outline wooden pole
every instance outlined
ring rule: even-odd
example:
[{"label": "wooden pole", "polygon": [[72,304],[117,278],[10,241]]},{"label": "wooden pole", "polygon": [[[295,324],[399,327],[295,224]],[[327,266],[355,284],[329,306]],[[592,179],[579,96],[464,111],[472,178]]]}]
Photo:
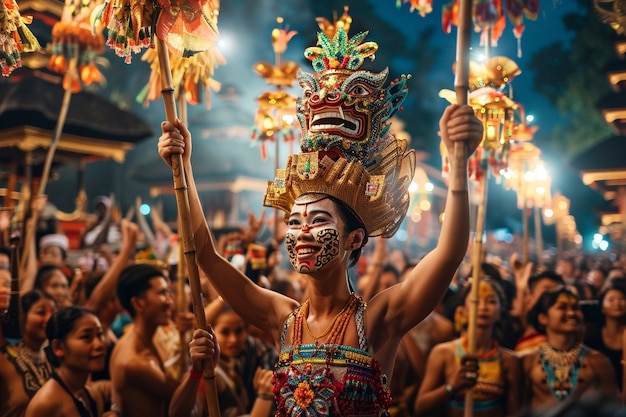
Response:
[{"label": "wooden pole", "polygon": [[[193,307],[198,328],[207,329],[207,325],[202,298],[198,267],[195,259],[196,251],[191,220],[191,213],[182,156],[180,153],[172,156],[172,168],[174,187],[180,220],[181,230],[179,230],[179,238],[183,245],[189,277]],[[173,84],[170,67],[168,51],[164,40],[156,37],[157,50],[159,62],[163,101],[167,120],[174,123],[177,118]],[[205,391],[208,409],[208,415],[212,417],[221,417],[214,371],[212,361],[208,360],[203,365],[203,376],[205,384]]]},{"label": "wooden pole", "polygon": [[[76,44],[75,51],[75,55],[70,58],[67,71],[68,83],[64,91],[64,94],[52,141],[48,150],[39,186],[38,193],[33,197],[37,197],[44,194],[49,177],[51,168],[59,141],[64,127],[72,96],[71,86],[73,82],[73,77],[77,75],[76,71],[78,58],[79,48]],[[20,261],[20,271],[25,271],[29,256],[36,256],[36,254],[30,254],[30,248],[35,237],[38,221],[38,212],[32,212],[30,227],[26,227],[25,237],[22,248],[22,255]]]},{"label": "wooden pole", "polygon": [[[479,193],[479,201],[477,213],[477,218],[472,257],[472,280],[470,294],[469,293],[470,308],[468,314],[468,327],[467,331],[468,345],[468,354],[475,355],[476,351],[476,328],[477,314],[479,299],[479,286],[482,273],[483,250],[486,213],[486,203],[488,192],[488,173],[486,169],[480,180]],[[473,416],[473,409],[474,401],[473,388],[467,390],[465,395],[464,416],[469,417]]]},{"label": "wooden pole", "polygon": [[[523,243],[522,248],[522,261],[525,266],[529,260],[529,212],[527,208],[528,192],[528,185],[526,181],[523,181],[522,188],[522,202],[523,206],[522,208],[523,234],[522,238]],[[527,169],[527,165],[523,163],[524,170],[522,173],[523,176]]]},{"label": "wooden pole", "polygon": [[543,265],[543,251],[542,230],[541,207],[535,205],[534,212],[535,238],[536,243],[537,263],[538,267],[541,269]]},{"label": "wooden pole", "polygon": [[[469,51],[471,35],[471,10],[472,0],[460,0],[459,17],[457,35],[456,53],[455,78],[454,85],[456,96],[456,103],[460,105],[468,103],[469,85]],[[454,157],[457,169],[455,176],[451,177],[450,186],[456,190],[467,189],[467,146],[461,142],[455,142],[454,147]]]},{"label": "wooden pole", "polygon": [[[472,0],[460,0],[457,33],[455,79],[456,104],[465,104],[469,103],[469,52],[471,36],[471,22]],[[455,166],[459,168],[451,179],[450,186],[455,190],[467,189],[467,145],[455,141],[454,151]],[[482,251],[482,230],[481,213],[484,213],[484,204],[483,208],[479,206],[473,258],[474,264],[474,277],[481,271],[480,262]],[[465,399],[465,416],[472,416],[473,404],[473,390],[468,390]],[[471,353],[475,352],[475,341],[469,330],[468,333]],[[486,192],[487,184],[485,179],[481,192]],[[474,280],[473,287],[477,292],[477,280]],[[476,315],[476,308],[472,308],[474,316]],[[487,172],[484,173],[483,178],[487,178]],[[470,311],[470,326],[472,321]]]},{"label": "wooden pole", "polygon": [[[185,292],[187,279],[187,269],[183,246],[180,237],[180,232],[182,229],[182,223],[179,214],[178,219],[178,242],[177,249],[178,253],[177,276],[177,312],[183,314],[187,312],[187,297]],[[187,102],[183,93],[179,91],[178,98],[178,107],[181,121],[184,125],[188,124]],[[180,369],[185,369],[185,365],[187,364],[187,356],[184,351],[185,345],[185,332],[179,332],[180,345],[181,349],[179,363]]]}]

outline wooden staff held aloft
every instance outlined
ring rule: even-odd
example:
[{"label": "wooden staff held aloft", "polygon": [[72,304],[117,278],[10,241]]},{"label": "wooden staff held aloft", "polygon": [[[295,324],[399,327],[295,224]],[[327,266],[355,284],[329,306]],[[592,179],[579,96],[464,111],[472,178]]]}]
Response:
[{"label": "wooden staff held aloft", "polygon": [[[198,268],[195,257],[196,251],[192,227],[187,185],[181,154],[172,156],[172,170],[176,199],[180,220],[179,239],[183,246],[191,291],[193,308],[198,328],[206,329],[207,325],[201,293],[201,288]],[[163,39],[156,37],[157,48],[159,59],[162,93],[167,121],[174,123],[177,118],[173,84],[167,47]],[[203,376],[205,384],[205,392],[210,417],[220,417],[220,411],[213,365],[210,360],[206,360],[203,367]]]}]

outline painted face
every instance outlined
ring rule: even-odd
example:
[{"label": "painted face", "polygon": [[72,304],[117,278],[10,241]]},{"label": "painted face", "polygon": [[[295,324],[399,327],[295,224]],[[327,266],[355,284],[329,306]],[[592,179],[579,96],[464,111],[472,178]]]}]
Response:
[{"label": "painted face", "polygon": [[482,323],[493,325],[500,317],[501,307],[501,303],[497,293],[491,284],[487,282],[481,281],[479,284],[479,302],[477,312],[477,322],[479,325]]},{"label": "painted face", "polygon": [[221,314],[217,319],[213,327],[221,350],[221,355],[228,357],[237,357],[245,348],[245,343],[247,332],[244,321],[235,312],[229,311]]},{"label": "painted face", "polygon": [[546,329],[557,332],[566,333],[578,332],[583,321],[583,315],[579,305],[579,299],[568,294],[560,294],[554,304],[548,308],[546,315]]},{"label": "painted face", "polygon": [[90,314],[86,314],[75,321],[73,328],[61,345],[64,354],[61,360],[68,366],[79,370],[91,372],[101,371],[105,365],[105,358],[106,348],[103,331],[99,319],[95,316]]},{"label": "painted face", "polygon": [[61,270],[54,270],[52,274],[45,284],[42,289],[45,293],[53,297],[58,307],[62,307],[68,302],[70,294],[69,293],[69,289],[68,280]]},{"label": "painted face", "polygon": [[9,270],[4,269],[0,269],[0,312],[9,309],[11,290],[11,275]]},{"label": "painted face", "polygon": [[[491,284],[480,280],[478,292],[477,321],[476,320],[477,326],[484,327],[490,327],[494,325],[496,321],[500,319],[501,307],[500,299],[497,293]],[[471,293],[465,299],[465,311],[468,312],[470,310],[472,301],[471,298]]]},{"label": "painted face", "polygon": [[286,235],[286,245],[290,262],[296,271],[302,273],[312,273],[318,271],[336,259],[340,257],[340,230],[343,230],[343,223],[335,205],[330,199],[324,199],[313,203],[303,204],[295,204],[288,221],[289,228]]},{"label": "painted face", "polygon": [[26,315],[24,333],[33,340],[40,341],[42,344],[46,339],[46,327],[48,320],[56,310],[55,302],[47,298],[42,298],[32,304]]}]

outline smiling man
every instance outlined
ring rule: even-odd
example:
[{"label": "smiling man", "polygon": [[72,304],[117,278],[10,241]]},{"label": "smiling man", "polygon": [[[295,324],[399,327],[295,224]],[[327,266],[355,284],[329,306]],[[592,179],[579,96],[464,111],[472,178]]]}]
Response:
[{"label": "smiling man", "polygon": [[110,371],[113,391],[112,393],[113,409],[125,417],[165,417],[171,397],[178,386],[179,381],[172,378],[165,372],[164,365],[153,342],[153,337],[159,325],[165,325],[169,323],[173,301],[168,282],[161,270],[151,265],[139,264],[127,267],[120,276],[117,288],[117,294],[121,304],[133,318],[133,327],[120,338],[113,351],[110,363]]}]

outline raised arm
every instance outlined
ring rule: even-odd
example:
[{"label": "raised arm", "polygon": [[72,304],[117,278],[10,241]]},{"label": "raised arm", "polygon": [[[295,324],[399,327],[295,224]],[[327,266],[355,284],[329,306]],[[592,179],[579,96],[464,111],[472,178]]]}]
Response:
[{"label": "raised arm", "polygon": [[134,251],[139,231],[137,225],[127,220],[123,219],[120,224],[120,228],[122,235],[122,244],[120,252],[102,278],[95,287],[85,305],[99,314],[110,299],[115,297],[117,284],[120,273],[128,264]]},{"label": "raised arm", "polygon": [[376,334],[378,330],[385,330],[384,338],[397,339],[417,324],[433,310],[441,299],[466,252],[469,238],[469,207],[467,182],[453,180],[457,175],[461,177],[466,176],[468,172],[458,172],[466,169],[466,164],[456,164],[454,156],[454,142],[463,140],[467,145],[467,156],[471,155],[481,141],[483,134],[482,124],[474,115],[474,111],[470,106],[450,105],[444,112],[440,120],[440,135],[450,154],[450,184],[448,190],[445,208],[445,218],[443,222],[437,246],[419,262],[404,281],[378,294],[370,301],[367,312],[369,321],[376,327],[368,329],[368,334]]},{"label": "raised arm", "polygon": [[[186,177],[192,227],[196,249],[196,256],[199,267],[205,272],[219,293],[226,301],[244,320],[266,331],[271,331],[276,340],[283,322],[289,313],[296,307],[296,302],[275,292],[261,288],[255,284],[242,273],[235,268],[224,258],[218,252],[211,232],[206,221],[201,205],[194,179],[191,161],[191,135],[185,126],[177,120],[175,125],[167,121],[162,123],[162,133],[158,145],[159,155],[172,168],[172,155],[183,154],[183,166]],[[259,314],[260,310],[269,314]]]}]

